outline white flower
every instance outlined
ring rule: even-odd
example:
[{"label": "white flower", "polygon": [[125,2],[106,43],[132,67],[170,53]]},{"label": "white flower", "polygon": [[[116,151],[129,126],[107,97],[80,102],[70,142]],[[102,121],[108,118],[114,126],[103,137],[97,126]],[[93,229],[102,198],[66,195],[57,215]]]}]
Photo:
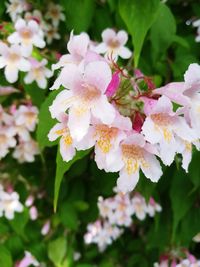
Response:
[{"label": "white flower", "polygon": [[150,217],[154,217],[154,216],[156,212],[160,212],[162,211],[162,207],[157,203],[156,204],[155,200],[151,197],[148,204],[147,203],[146,211],[149,215]]},{"label": "white flower", "polygon": [[118,56],[120,56],[122,58],[126,59],[130,58],[132,54],[130,50],[124,46],[126,43],[128,39],[128,34],[124,31],[122,30],[117,33],[113,30],[111,29],[107,29],[102,32],[102,36],[103,42],[98,45],[94,48],[95,52],[102,54],[106,54],[104,55],[109,58],[114,58],[112,59],[117,60]]},{"label": "white flower", "polygon": [[0,159],[6,156],[9,151],[9,148],[15,147],[16,143],[16,139],[14,138],[15,134],[15,131],[13,127],[0,127]]},{"label": "white flower", "polygon": [[63,9],[62,6],[58,5],[59,4],[50,3],[48,7],[48,10],[46,14],[45,13],[45,18],[50,19],[51,19],[54,26],[54,27],[58,27],[60,19],[62,21],[66,20],[65,19],[65,15],[62,13]]},{"label": "white flower", "polygon": [[45,36],[46,38],[47,44],[51,44],[54,39],[57,40],[59,40],[61,37],[59,33],[58,34],[58,29],[53,26],[49,24],[48,24],[45,30],[44,31]]},{"label": "white flower", "polygon": [[34,106],[30,106],[20,105],[18,109],[19,110],[16,110],[14,114],[15,120],[15,124],[18,126],[23,126],[27,128],[29,132],[30,131],[34,131],[38,120],[38,112],[39,114],[38,108]]},{"label": "white flower", "polygon": [[0,122],[1,126],[6,125],[8,126],[13,124],[13,118],[10,114],[6,113],[1,105],[0,106]]},{"label": "white flower", "polygon": [[40,27],[43,31],[47,30],[48,26],[47,28],[47,23],[43,20],[43,16],[41,12],[42,11],[37,10],[33,10],[33,12],[26,12],[24,18],[27,21],[35,20],[39,25]]},{"label": "white flower", "polygon": [[9,47],[5,44],[2,42],[0,42],[0,69],[5,67],[4,73],[7,81],[11,83],[13,83],[17,81],[18,77],[18,70],[26,72],[30,70],[30,64],[28,60],[24,58],[24,54],[22,48],[18,45],[12,45]]},{"label": "white flower", "polygon": [[25,55],[28,56],[30,56],[32,52],[33,48],[33,45],[40,48],[44,48],[45,47],[45,43],[43,39],[43,33],[39,26],[37,22],[33,20],[27,22],[24,20],[20,18],[21,19],[18,19],[15,25],[16,32],[12,33],[8,38],[8,41],[13,44],[21,44],[23,50]]},{"label": "white flower", "polygon": [[9,0],[8,4],[7,2],[6,5],[7,9],[6,12],[9,13],[10,17],[11,17],[12,21],[16,21],[16,20],[21,13],[27,9],[27,4],[25,0]]},{"label": "white flower", "polygon": [[12,220],[14,217],[14,213],[17,212],[22,212],[23,210],[23,206],[19,201],[19,196],[17,192],[8,193],[2,190],[0,190],[0,206],[1,214],[3,210],[4,215],[7,219]]},{"label": "white flower", "polygon": [[131,201],[133,206],[134,212],[136,216],[139,220],[144,220],[146,216],[147,208],[147,206],[145,200],[140,194],[136,194],[132,199]]},{"label": "white flower", "polygon": [[123,230],[116,226],[113,226],[108,222],[107,221],[103,222],[103,223],[98,220],[96,222],[89,224],[87,228],[88,232],[85,234],[84,239],[86,244],[90,244],[93,243],[97,244],[100,252],[103,252],[106,248],[109,245],[120,236],[123,232]]},{"label": "white flower", "polygon": [[34,140],[30,139],[30,140],[26,142],[22,141],[17,145],[12,155],[13,155],[14,158],[18,160],[19,163],[28,162],[33,162],[35,160],[34,156],[39,154],[39,150],[38,145]]},{"label": "white flower", "polygon": [[28,84],[33,83],[31,82],[36,81],[37,84],[39,88],[45,89],[47,86],[47,78],[49,78],[52,76],[52,72],[47,68],[44,66],[47,64],[47,60],[45,59],[44,59],[40,62],[32,58],[30,60],[31,65],[31,69],[30,70],[25,77],[24,80],[25,83]]}]

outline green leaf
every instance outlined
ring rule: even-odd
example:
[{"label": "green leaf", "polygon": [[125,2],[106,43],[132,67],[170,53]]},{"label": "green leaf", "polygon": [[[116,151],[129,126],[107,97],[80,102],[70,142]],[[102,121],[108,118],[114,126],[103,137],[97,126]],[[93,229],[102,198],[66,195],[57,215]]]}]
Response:
[{"label": "green leaf", "polygon": [[74,29],[75,33],[79,33],[83,31],[87,31],[91,23],[93,16],[95,8],[95,1],[93,0],[76,0],[76,4],[73,0],[61,0],[61,2],[65,10],[66,16],[66,26],[70,31]]},{"label": "green leaf", "polygon": [[61,237],[57,239],[50,242],[48,246],[48,256],[49,258],[55,265],[59,267],[61,264],[67,251],[67,242],[65,237]]},{"label": "green leaf", "polygon": [[181,227],[180,238],[181,244],[183,244],[187,246],[189,245],[193,237],[200,232],[200,223],[199,225],[200,219],[200,209],[198,208],[192,208],[194,209],[190,209],[184,218],[181,223]]},{"label": "green leaf", "polygon": [[190,179],[194,185],[196,190],[200,185],[200,163],[199,165],[200,161],[200,152],[198,151],[197,153],[197,150],[194,154],[193,152],[192,161],[190,164],[188,174],[190,178]]},{"label": "green leaf", "polygon": [[72,203],[68,202],[69,203],[63,203],[60,210],[60,219],[64,226],[68,228],[73,230],[77,230],[78,226],[78,219],[76,210]]},{"label": "green leaf", "polygon": [[69,170],[73,163],[87,155],[90,151],[90,150],[81,151],[77,151],[77,152],[73,159],[68,162],[63,161],[63,160],[60,154],[59,150],[59,148],[57,152],[56,165],[56,175],[55,179],[54,196],[54,209],[56,212],[57,206],[57,205],[59,193],[61,182],[63,178],[64,173]]},{"label": "green leaf", "polygon": [[173,214],[173,235],[172,233],[173,238],[175,237],[175,233],[179,223],[191,207],[193,203],[194,199],[194,195],[190,194],[190,192],[193,188],[188,176],[187,176],[183,170],[178,170],[180,171],[176,171],[173,177],[172,183],[170,191],[170,196]]},{"label": "green leaf", "polygon": [[75,208],[80,211],[85,211],[89,209],[89,204],[87,202],[83,201],[76,201],[73,203]]},{"label": "green leaf", "polygon": [[51,113],[50,115],[49,107],[52,103],[55,98],[60,91],[61,90],[57,90],[50,93],[44,102],[41,106],[38,118],[39,120],[36,134],[37,138],[37,141],[41,149],[41,150],[45,148],[43,147],[50,147],[55,145],[56,143],[57,145],[57,141],[51,142],[49,140],[47,136],[50,130],[55,124],[57,122],[56,120],[51,118]]},{"label": "green leaf", "polygon": [[158,0],[120,0],[119,3],[119,11],[122,18],[126,24],[127,27],[130,34],[131,34],[134,47],[134,55],[135,67],[137,67],[139,61],[140,55],[144,41],[146,35],[151,26],[156,18],[158,14],[159,6],[160,1]]},{"label": "green leaf", "polygon": [[0,7],[0,15],[1,17],[4,12],[5,10],[5,2],[2,1]]},{"label": "green leaf", "polygon": [[11,267],[13,266],[12,259],[10,252],[2,245],[0,245],[0,266],[3,267]]},{"label": "green leaf", "polygon": [[43,102],[44,102],[45,96],[45,90],[38,87],[36,83],[34,82],[31,84],[24,84],[24,88],[26,92],[31,98],[33,104],[39,107],[40,107]]},{"label": "green leaf", "polygon": [[14,218],[13,220],[9,221],[10,224],[12,228],[16,233],[20,235],[24,235],[24,229],[27,223],[28,223],[29,217],[29,213],[27,208],[26,207],[22,213],[15,213]]},{"label": "green leaf", "polygon": [[158,15],[156,20],[153,24],[151,28],[150,34],[150,38],[152,45],[152,56],[154,61],[156,61],[161,55],[165,53],[165,52],[173,41],[175,36],[176,30],[176,22],[174,17],[171,11],[165,4],[161,3],[160,2],[160,6]]}]

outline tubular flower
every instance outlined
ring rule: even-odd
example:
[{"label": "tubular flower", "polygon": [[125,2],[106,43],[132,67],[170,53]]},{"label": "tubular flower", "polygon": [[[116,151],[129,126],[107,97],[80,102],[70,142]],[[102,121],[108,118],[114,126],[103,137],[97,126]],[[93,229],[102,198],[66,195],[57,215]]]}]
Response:
[{"label": "tubular flower", "polygon": [[69,118],[68,125],[72,137],[78,141],[79,141],[87,134],[88,130],[91,120],[92,115],[103,123],[108,124],[112,123],[115,117],[115,110],[113,106],[109,103],[105,94],[106,89],[111,79],[111,72],[110,68],[107,63],[103,62],[95,61],[97,62],[92,62],[86,65],[84,72],[83,74],[76,65],[69,64],[70,72],[66,72],[66,76],[63,78],[66,89],[67,88],[71,90],[64,90],[60,93],[57,96],[50,108],[50,111],[53,118],[57,118],[59,114],[68,110],[69,114]]}]

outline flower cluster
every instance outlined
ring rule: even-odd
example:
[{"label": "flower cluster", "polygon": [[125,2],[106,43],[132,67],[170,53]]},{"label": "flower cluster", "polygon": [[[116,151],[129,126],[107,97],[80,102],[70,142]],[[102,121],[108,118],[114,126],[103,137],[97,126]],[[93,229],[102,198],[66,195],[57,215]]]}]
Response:
[{"label": "flower cluster", "polygon": [[[159,263],[154,263],[154,267],[199,267],[200,265],[200,260],[199,260],[193,255],[188,251],[185,249],[180,250],[182,251],[176,251],[172,252],[171,255],[162,255]],[[181,253],[182,256],[177,256],[177,252],[179,254],[181,252]]]},{"label": "flower cluster", "polygon": [[11,192],[4,191],[4,189],[2,185],[0,183],[0,217],[5,216],[7,219],[12,220],[14,217],[14,213],[17,212],[22,212],[23,210],[23,206],[20,202],[18,193],[13,191]]},{"label": "flower cluster", "polygon": [[129,194],[123,194],[119,192],[112,197],[104,199],[101,197],[99,197],[98,202],[98,206],[100,218],[96,222],[89,224],[87,228],[87,232],[84,237],[86,244],[94,243],[98,245],[99,250],[102,251],[110,244],[120,236],[124,232],[122,226],[126,227],[130,227],[133,223],[132,216],[135,215],[137,219],[141,221],[145,219],[147,214],[152,218],[156,212],[160,212],[162,209],[160,205],[151,197],[148,203],[146,202],[144,197],[140,193],[134,193],[133,197]]},{"label": "flower cluster", "polygon": [[60,39],[60,35],[58,31],[58,29],[60,21],[64,21],[65,20],[65,16],[63,13],[63,7],[50,1],[46,8],[45,6],[45,10],[44,14],[39,10],[33,8],[32,4],[29,3],[24,0],[10,0],[7,4],[7,12],[10,16],[13,22],[15,23],[18,19],[23,17],[27,22],[30,21],[35,21],[40,27],[48,44],[51,44],[54,39],[56,40]]},{"label": "flower cluster", "polygon": [[[24,18],[20,17],[21,13],[32,7],[24,1],[19,1],[11,0],[7,10],[11,15],[13,19],[15,31],[9,35],[5,41],[0,43],[0,68],[4,68],[4,72],[6,80],[10,83],[15,83],[18,79],[18,71],[27,72],[24,78],[24,83],[29,84],[35,81],[39,88],[45,89],[47,86],[47,79],[51,77],[52,73],[46,66],[48,62],[44,57],[41,61],[38,61],[38,52],[35,53],[34,47],[42,49],[46,46],[44,39],[46,35],[46,37],[49,44],[50,40],[47,34],[45,35],[45,30],[49,32],[52,31],[43,21],[41,12],[35,9],[32,14],[29,12],[25,13]],[[50,4],[51,7],[47,13],[55,9],[55,13],[59,13],[59,5]],[[59,38],[59,36],[55,30],[55,34],[51,38]],[[63,19],[63,14],[58,15],[57,21],[61,16]]]},{"label": "flower cluster", "polygon": [[[65,89],[58,94],[50,107],[52,118],[56,118],[58,122],[51,130],[48,136],[51,142],[60,137],[60,151],[64,161],[69,161],[74,157],[77,150],[85,150],[94,146],[95,154],[95,160],[99,169],[103,169],[107,172],[119,172],[117,183],[118,190],[125,193],[134,189],[139,179],[140,168],[145,176],[153,182],[157,182],[163,173],[158,158],[167,166],[171,165],[178,153],[182,155],[182,167],[187,171],[191,158],[193,145],[199,148],[200,127],[199,120],[200,91],[199,82],[199,72],[200,66],[192,63],[185,74],[185,82],[173,83],[157,89],[150,77],[146,77],[139,70],[135,70],[135,76],[130,75],[128,71],[119,67],[116,62],[117,55],[122,56],[121,51],[128,51],[123,46],[127,38],[124,31],[115,35],[111,29],[103,31],[104,44],[95,45],[90,40],[86,32],[76,36],[72,34],[68,43],[69,54],[63,55],[57,64],[53,65],[53,69],[61,68],[60,73],[51,89],[57,89],[62,85]],[[106,52],[106,58],[101,57],[97,52],[101,47],[105,48],[112,45]],[[178,104],[179,108],[175,110],[174,103]],[[120,41],[124,40],[118,48]]]},{"label": "flower cluster", "polygon": [[34,106],[30,105],[21,105],[20,104],[18,108],[14,105],[6,112],[1,105],[0,108],[0,120],[1,118],[0,127],[0,158],[5,157],[9,152],[10,148],[14,148],[13,154],[11,155],[21,163],[26,162],[33,162],[35,155],[39,154],[39,149],[36,141],[32,138],[30,133],[34,131],[36,126],[37,122],[38,109]]}]

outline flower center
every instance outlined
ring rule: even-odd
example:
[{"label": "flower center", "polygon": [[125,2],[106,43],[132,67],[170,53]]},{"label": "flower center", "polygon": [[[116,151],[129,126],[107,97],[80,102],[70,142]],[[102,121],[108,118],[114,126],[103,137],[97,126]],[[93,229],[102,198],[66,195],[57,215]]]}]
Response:
[{"label": "flower center", "polygon": [[88,84],[84,84],[83,87],[83,89],[81,93],[81,96],[80,96],[84,102],[90,102],[94,101],[99,98],[99,97],[101,94],[99,90],[94,86]]},{"label": "flower center", "polygon": [[36,122],[37,115],[35,113],[31,112],[26,112],[25,117],[26,115],[26,121],[28,124],[32,124],[35,120]]},{"label": "flower center", "polygon": [[112,39],[108,41],[109,48],[110,47],[114,49],[119,47],[120,46],[120,42],[118,40]]},{"label": "flower center", "polygon": [[137,146],[133,145],[123,144],[122,147],[122,152],[124,157],[128,159],[135,159],[133,160],[143,159],[143,149]]},{"label": "flower center", "polygon": [[22,30],[20,34],[21,34],[22,38],[27,40],[31,38],[32,37],[32,33],[28,28],[27,30],[26,28]]},{"label": "flower center", "polygon": [[0,134],[0,144],[6,144],[6,141],[7,139],[5,134]]},{"label": "flower center", "polygon": [[10,53],[9,56],[9,61],[11,62],[15,62],[19,60],[20,58],[20,56],[18,54],[14,53]]},{"label": "flower center", "polygon": [[152,113],[151,118],[154,122],[156,124],[159,126],[165,126],[169,125],[171,121],[170,118],[171,120],[170,116],[167,115],[163,113],[156,113],[158,114],[153,114]]},{"label": "flower center", "polygon": [[113,127],[109,128],[108,126],[104,125],[96,125],[96,131],[95,135],[98,135],[98,139],[97,143],[99,147],[102,151],[104,153],[108,153],[112,147],[111,140],[116,138],[118,131],[118,129]]}]

